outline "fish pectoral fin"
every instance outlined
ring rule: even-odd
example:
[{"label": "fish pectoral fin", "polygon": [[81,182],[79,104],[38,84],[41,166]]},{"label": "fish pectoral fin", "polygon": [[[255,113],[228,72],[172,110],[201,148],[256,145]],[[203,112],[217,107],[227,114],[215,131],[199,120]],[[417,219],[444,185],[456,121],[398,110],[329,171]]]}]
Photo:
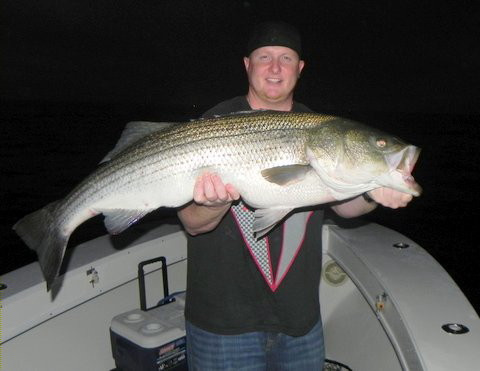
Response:
[{"label": "fish pectoral fin", "polygon": [[314,169],[309,165],[296,164],[292,165],[288,165],[275,167],[262,170],[261,174],[264,178],[266,180],[270,182],[281,186],[285,186],[293,184],[299,182],[304,179],[307,173]]},{"label": "fish pectoral fin", "polygon": [[266,234],[279,222],[289,213],[294,209],[292,208],[285,208],[281,209],[259,209],[255,210],[254,215],[255,219],[253,225],[253,230],[256,238],[261,238]]},{"label": "fish pectoral fin", "polygon": [[133,121],[128,123],[127,123],[118,141],[115,146],[100,162],[101,163],[109,161],[116,156],[125,149],[134,143],[143,138],[153,133],[164,129],[171,126],[172,123],[159,122],[137,121]]},{"label": "fish pectoral fin", "polygon": [[99,211],[104,214],[105,218],[104,223],[106,228],[109,233],[114,235],[122,232],[129,227],[137,222],[143,217],[155,209],[143,209],[139,210],[133,209],[105,209]]}]

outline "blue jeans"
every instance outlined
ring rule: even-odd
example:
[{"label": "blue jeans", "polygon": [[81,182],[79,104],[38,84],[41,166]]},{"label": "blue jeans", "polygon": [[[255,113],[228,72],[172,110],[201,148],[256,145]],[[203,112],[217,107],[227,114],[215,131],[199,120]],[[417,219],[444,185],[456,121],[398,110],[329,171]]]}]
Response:
[{"label": "blue jeans", "polygon": [[324,358],[324,350],[323,331],[321,321],[315,325],[313,329],[304,336],[294,337],[280,333],[254,332],[237,335],[219,335],[205,331],[186,321],[188,366],[189,371],[238,371],[242,370],[249,371],[311,371],[323,370]]}]

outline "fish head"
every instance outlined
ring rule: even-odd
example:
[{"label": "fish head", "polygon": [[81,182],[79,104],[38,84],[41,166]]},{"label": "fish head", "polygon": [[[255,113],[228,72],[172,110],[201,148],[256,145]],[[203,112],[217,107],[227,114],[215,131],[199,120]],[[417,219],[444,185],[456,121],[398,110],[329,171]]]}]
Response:
[{"label": "fish head", "polygon": [[311,131],[307,146],[307,156],[310,164],[337,199],[349,197],[375,188],[386,187],[417,196],[421,195],[421,188],[412,176],[412,172],[420,153],[420,148],[406,143],[401,139],[378,130],[350,120],[336,118]]}]

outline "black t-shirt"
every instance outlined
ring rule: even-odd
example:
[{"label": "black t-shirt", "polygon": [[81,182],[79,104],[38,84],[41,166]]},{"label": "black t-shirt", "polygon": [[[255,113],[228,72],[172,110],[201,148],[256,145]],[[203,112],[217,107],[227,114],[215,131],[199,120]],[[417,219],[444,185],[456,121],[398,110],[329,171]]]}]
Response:
[{"label": "black t-shirt", "polygon": [[[185,312],[186,319],[196,326],[208,331],[221,334],[237,334],[255,331],[281,332],[291,336],[300,336],[306,334],[320,319],[319,296],[319,287],[322,251],[321,240],[321,232],[323,220],[323,210],[318,208],[304,211],[308,213],[304,238],[300,244],[296,257],[284,278],[274,289],[266,282],[241,235],[237,220],[232,210],[228,212],[214,231],[195,236],[188,236],[188,255],[187,296]],[[282,244],[285,225],[279,224],[267,235],[272,270],[274,274],[282,251]],[[237,97],[221,103],[205,113],[204,117],[251,110],[245,97]],[[299,112],[313,112],[305,106],[295,101],[292,111]]]}]

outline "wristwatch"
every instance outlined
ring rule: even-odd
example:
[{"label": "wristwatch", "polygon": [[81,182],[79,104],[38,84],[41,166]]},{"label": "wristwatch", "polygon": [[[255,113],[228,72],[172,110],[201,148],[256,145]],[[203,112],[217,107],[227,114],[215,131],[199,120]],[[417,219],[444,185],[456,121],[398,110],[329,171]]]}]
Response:
[{"label": "wristwatch", "polygon": [[368,203],[373,203],[376,201],[367,193],[369,192],[364,192],[362,195],[363,199]]}]

